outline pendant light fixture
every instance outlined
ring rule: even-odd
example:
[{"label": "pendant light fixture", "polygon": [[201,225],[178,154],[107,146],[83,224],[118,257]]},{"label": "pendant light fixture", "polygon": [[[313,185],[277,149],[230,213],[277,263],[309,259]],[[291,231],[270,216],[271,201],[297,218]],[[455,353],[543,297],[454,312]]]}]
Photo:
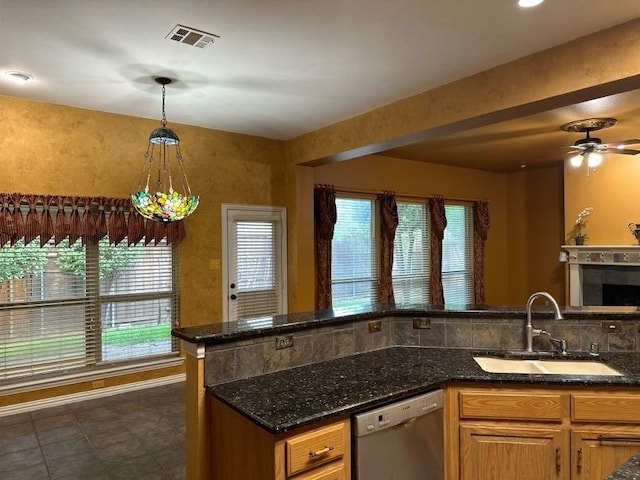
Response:
[{"label": "pendant light fixture", "polygon": [[[188,181],[179,145],[180,141],[178,135],[171,129],[166,126],[165,101],[165,86],[171,83],[171,79],[164,77],[159,77],[154,80],[162,86],[162,113],[161,126],[151,132],[137,191],[131,194],[132,205],[144,217],[151,220],[161,222],[170,222],[180,220],[188,216],[195,211],[199,202],[199,197],[192,194]],[[178,183],[182,191],[177,191]]]}]

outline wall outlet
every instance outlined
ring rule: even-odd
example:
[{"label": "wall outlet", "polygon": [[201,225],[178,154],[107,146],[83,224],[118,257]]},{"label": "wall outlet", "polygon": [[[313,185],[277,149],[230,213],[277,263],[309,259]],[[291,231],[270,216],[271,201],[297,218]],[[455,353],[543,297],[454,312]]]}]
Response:
[{"label": "wall outlet", "polygon": [[276,350],[287,348],[289,348],[293,346],[293,335],[285,335],[283,336],[276,336]]},{"label": "wall outlet", "polygon": [[430,319],[428,318],[413,318],[413,328],[416,329],[430,329],[431,327]]},{"label": "wall outlet", "polygon": [[606,322],[601,322],[601,328],[603,332],[610,333],[620,333],[622,330],[622,322],[618,321],[604,321]]},{"label": "wall outlet", "polygon": [[368,323],[368,327],[369,333],[380,332],[381,330],[381,323],[380,319],[375,321],[371,321]]}]

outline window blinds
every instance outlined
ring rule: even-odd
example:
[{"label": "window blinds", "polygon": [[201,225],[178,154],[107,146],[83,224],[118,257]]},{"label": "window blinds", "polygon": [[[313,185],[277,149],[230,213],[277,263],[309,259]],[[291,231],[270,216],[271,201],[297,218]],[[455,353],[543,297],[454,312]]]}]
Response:
[{"label": "window blinds", "polygon": [[397,201],[399,220],[395,235],[393,267],[392,272],[394,295],[396,304],[420,304],[429,302],[429,293],[430,243],[428,225],[428,209],[426,203],[416,203]]},{"label": "window blinds", "polygon": [[70,246],[67,239],[55,247],[51,239],[41,248],[37,239],[25,246],[23,241],[0,249],[0,380],[95,366],[107,361],[128,360],[137,357],[169,353],[177,348],[169,333],[177,312],[177,300],[172,248],[163,242],[157,246],[128,246],[124,241],[116,247],[104,239],[97,245],[83,245],[79,241]]},{"label": "window blinds", "polygon": [[280,254],[279,241],[281,233],[278,221],[266,221],[240,220],[236,223],[236,296],[237,318],[242,319],[277,314],[280,310],[280,299],[279,290],[281,285]]},{"label": "window blinds", "polygon": [[442,263],[442,279],[445,301],[446,305],[465,305],[473,302],[473,287],[472,274],[473,270],[472,255],[473,248],[472,207],[467,205],[447,204],[445,210],[447,221],[447,226],[444,232],[442,252],[443,256]]},{"label": "window blinds", "polygon": [[377,262],[376,258],[375,202],[371,199],[337,197],[336,202],[337,216],[332,243],[332,295],[334,308],[372,305],[376,300]]}]

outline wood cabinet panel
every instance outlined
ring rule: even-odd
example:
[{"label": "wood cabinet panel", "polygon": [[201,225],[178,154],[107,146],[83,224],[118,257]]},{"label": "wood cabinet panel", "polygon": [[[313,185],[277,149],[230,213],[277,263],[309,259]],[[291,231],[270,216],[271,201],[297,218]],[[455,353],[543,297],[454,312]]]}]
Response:
[{"label": "wood cabinet panel", "polygon": [[601,480],[626,461],[633,455],[640,452],[640,427],[618,426],[574,428],[572,434],[573,480]]},{"label": "wood cabinet panel", "polygon": [[[351,470],[350,423],[349,419],[335,421],[325,425],[302,427],[296,431],[275,435],[268,432],[217,399],[211,399],[212,450],[210,454],[213,476],[214,480],[350,480]],[[309,456],[309,451],[318,454],[317,459]],[[322,451],[328,447],[327,453]]]},{"label": "wood cabinet panel", "polygon": [[324,467],[315,469],[311,471],[292,478],[292,480],[351,480],[346,476],[348,475],[346,467],[343,462],[337,462],[337,464],[331,464]]},{"label": "wood cabinet panel", "polygon": [[460,417],[466,419],[501,419],[524,420],[561,421],[563,416],[563,396],[559,393],[537,393],[533,391],[470,391],[462,390],[460,394]]},{"label": "wood cabinet panel", "polygon": [[571,403],[572,421],[591,422],[639,423],[640,423],[640,395],[622,394],[587,394],[575,393],[571,395]]},{"label": "wood cabinet panel", "polygon": [[449,480],[497,480],[508,479],[601,480],[634,455],[640,452],[640,392],[633,388],[575,387],[502,387],[496,384],[485,387],[460,385],[450,392],[452,400],[448,404],[452,410],[447,417],[451,422],[456,422],[459,441],[454,447],[457,462],[449,461]]},{"label": "wood cabinet panel", "polygon": [[460,480],[556,480],[568,477],[568,452],[563,452],[563,431],[558,428],[554,429],[489,425],[462,425],[460,429],[461,437]]}]

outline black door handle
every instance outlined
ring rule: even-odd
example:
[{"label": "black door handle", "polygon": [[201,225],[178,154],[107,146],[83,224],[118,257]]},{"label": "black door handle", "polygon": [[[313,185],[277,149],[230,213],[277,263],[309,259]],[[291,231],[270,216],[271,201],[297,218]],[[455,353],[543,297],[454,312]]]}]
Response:
[{"label": "black door handle", "polygon": [[237,296],[235,294],[231,294],[233,295],[230,295],[230,299],[232,300],[236,300],[237,298]]}]

